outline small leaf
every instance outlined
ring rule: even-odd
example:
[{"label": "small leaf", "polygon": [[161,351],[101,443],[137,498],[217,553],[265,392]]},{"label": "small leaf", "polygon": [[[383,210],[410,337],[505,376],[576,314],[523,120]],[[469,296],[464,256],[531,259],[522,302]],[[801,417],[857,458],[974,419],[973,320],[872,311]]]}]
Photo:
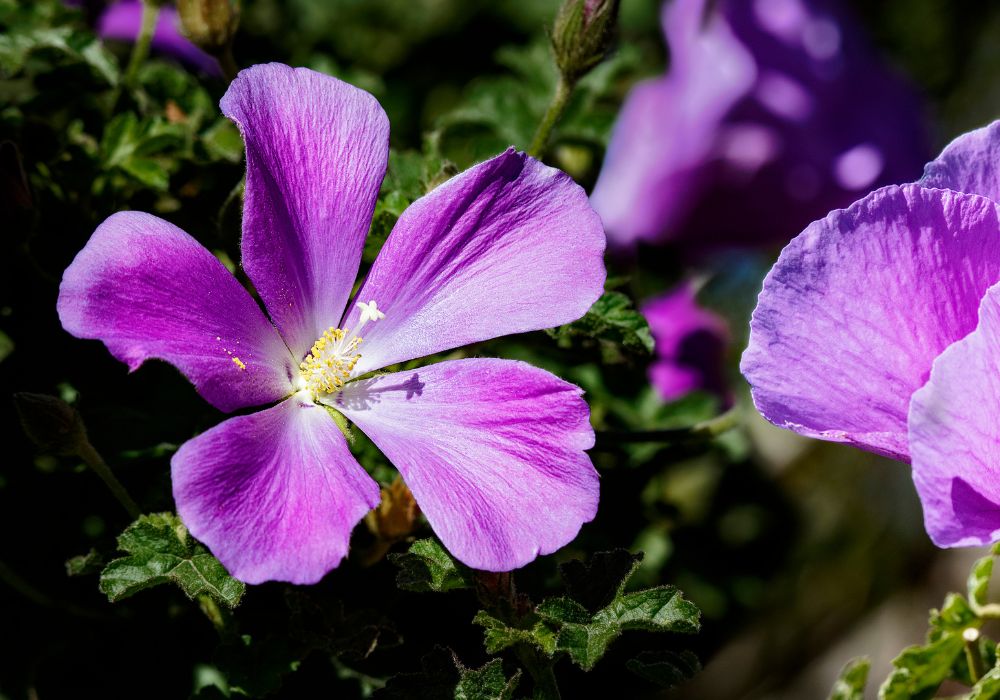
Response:
[{"label": "small leaf", "polygon": [[1000,666],[995,666],[988,672],[975,684],[966,700],[1000,700]]},{"label": "small leaf", "polygon": [[912,700],[932,697],[942,682],[949,677],[952,666],[956,660],[963,652],[963,641],[960,633],[947,632],[935,641],[922,646],[912,646],[907,648],[893,661],[894,669],[879,689],[879,700]]},{"label": "small leaf", "polygon": [[988,604],[988,591],[993,569],[994,558],[992,554],[976,561],[971,570],[968,579],[968,598],[973,609],[978,611]]},{"label": "small leaf", "polygon": [[829,694],[829,700],[863,700],[871,663],[870,659],[863,657],[850,660],[844,667]]},{"label": "small leaf", "polygon": [[428,538],[414,542],[407,553],[389,555],[389,560],[401,568],[397,575],[397,584],[401,589],[419,592],[435,591],[440,592],[471,587],[473,583],[472,573],[469,569],[454,559],[450,555],[437,540]]},{"label": "small leaf", "polygon": [[73,557],[65,562],[66,571],[68,576],[78,576],[91,574],[99,572],[103,566],[103,558],[93,547],[88,553]]},{"label": "small leaf", "polygon": [[550,656],[554,653],[556,644],[556,631],[544,621],[536,618],[530,629],[515,628],[510,626],[481,610],[477,614],[473,620],[474,624],[484,627],[484,643],[487,653],[494,654],[520,643],[536,646]]},{"label": "small leaf", "polygon": [[589,671],[604,654],[610,644],[625,630],[636,629],[665,632],[693,633],[700,629],[700,611],[695,605],[684,599],[680,591],[671,585],[654,588],[618,596],[606,607],[591,617],[584,607],[569,599],[548,599],[538,606],[537,613],[543,618],[561,626],[557,639],[557,650],[565,651],[582,668]]},{"label": "small leaf", "polygon": [[177,516],[169,512],[141,516],[118,537],[118,548],[129,555],[110,562],[101,573],[100,588],[113,603],[147,588],[169,582],[177,584],[188,597],[193,599],[200,594],[207,594],[229,607],[236,607],[245,592],[245,585],[229,575],[219,561],[191,537]]},{"label": "small leaf", "polygon": [[455,695],[457,685],[461,678],[452,653],[443,647],[437,646],[421,659],[421,671],[413,673],[401,673],[389,679],[385,686],[371,696],[377,700],[451,700]]},{"label": "small leaf", "polygon": [[654,342],[646,319],[634,307],[631,300],[620,292],[610,291],[603,294],[582,318],[572,323],[546,331],[561,347],[569,348],[581,342],[599,345],[605,362],[610,364],[623,361],[625,355],[642,356],[651,354],[654,348]]},{"label": "small leaf", "polygon": [[454,700],[511,700],[520,680],[521,672],[520,668],[509,678],[505,675],[501,658],[495,658],[479,669],[468,669],[460,668],[460,679],[454,691]]},{"label": "small leaf", "polygon": [[595,612],[609,604],[620,591],[623,583],[628,580],[641,563],[642,555],[633,554],[624,549],[618,549],[608,552],[600,552],[593,555],[588,563],[573,559],[559,566],[560,575],[571,598],[580,603],[590,611]]},{"label": "small leaf", "polygon": [[626,668],[642,678],[663,688],[673,688],[694,677],[702,668],[697,656],[689,651],[676,652],[664,651],[662,652],[642,652],[637,657],[626,662]]}]

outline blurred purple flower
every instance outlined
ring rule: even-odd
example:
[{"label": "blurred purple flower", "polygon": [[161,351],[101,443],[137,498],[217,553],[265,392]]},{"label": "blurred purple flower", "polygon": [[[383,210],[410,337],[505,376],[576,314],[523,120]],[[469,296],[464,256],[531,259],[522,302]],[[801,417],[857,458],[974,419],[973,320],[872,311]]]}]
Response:
[{"label": "blurred purple flower", "polygon": [[[196,47],[183,35],[177,10],[172,6],[163,6],[160,11],[156,29],[151,44],[153,50],[172,56],[217,77],[222,74],[217,61],[211,56]],[[141,0],[119,0],[106,8],[97,20],[96,27],[98,35],[105,39],[133,42],[137,39],[141,28],[142,4]],[[66,4],[79,4],[71,1]]]},{"label": "blurred purple flower", "polygon": [[233,417],[184,444],[171,461],[174,495],[182,521],[238,578],[251,583],[274,579],[305,583],[317,581],[346,555],[352,526],[379,500],[379,488],[354,459],[328,408],[347,416],[397,466],[437,534],[453,554],[471,567],[496,571],[513,569],[568,543],[597,510],[599,478],[586,454],[595,439],[580,389],[526,363],[496,359],[460,359],[400,372],[370,375],[388,366],[503,335],[556,326],[581,317],[602,292],[604,232],[583,191],[566,175],[513,150],[473,167],[416,201],[402,214],[352,303],[348,304],[388,157],[389,125],[384,111],[370,94],[322,74],[270,63],[242,71],[221,100],[222,111],[239,126],[246,144],[247,170],[242,246],[243,266],[271,319],[214,256],[186,233],[149,213],[123,212],[106,219],[64,274],[57,308],[64,327],[77,337],[99,339],[133,371],[148,358],[166,359],[181,370],[205,399],[225,412],[272,403],[262,411]]},{"label": "blurred purple flower", "polygon": [[688,283],[684,283],[669,292],[646,302],[642,310],[647,319],[655,342],[656,358],[649,370],[650,381],[665,401],[672,401],[700,389],[726,398],[727,392],[723,374],[723,361],[728,342],[728,330],[722,318],[698,305],[693,286]]},{"label": "blurred purple flower", "polygon": [[1000,536],[1000,294],[1000,121],[957,138],[927,167],[919,183],[876,190],[853,205],[812,224],[787,246],[765,281],[752,321],[750,341],[741,363],[758,408],[769,421],[805,435],[846,443],[912,463],[914,480],[924,507],[925,525],[933,541],[940,546],[987,544]]},{"label": "blurred purple flower", "polygon": [[671,57],[667,75],[637,85],[628,97],[617,122],[592,199],[614,245],[629,246],[637,242],[750,243],[788,238],[810,221],[880,185],[907,181],[917,176],[927,154],[921,104],[911,89],[881,63],[842,4],[830,0],[720,0],[711,11],[707,0],[677,0],[664,6],[662,17]]}]

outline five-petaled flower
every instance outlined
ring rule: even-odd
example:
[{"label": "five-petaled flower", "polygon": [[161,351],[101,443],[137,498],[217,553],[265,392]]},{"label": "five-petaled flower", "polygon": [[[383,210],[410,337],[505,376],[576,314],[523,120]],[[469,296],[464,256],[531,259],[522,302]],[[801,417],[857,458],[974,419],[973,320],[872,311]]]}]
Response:
[{"label": "five-petaled flower", "polygon": [[588,408],[578,388],[526,363],[496,359],[460,359],[389,374],[374,371],[477,341],[564,324],[581,316],[600,295],[604,279],[602,227],[584,192],[568,176],[513,150],[473,167],[416,201],[403,213],[352,302],[348,303],[388,156],[388,119],[375,99],[357,88],[311,71],[271,63],[244,70],[222,98],[221,109],[242,131],[248,157],[241,262],[271,318],[210,252],[181,230],[154,216],[136,212],[117,213],[103,223],[64,274],[57,308],[64,327],[78,337],[99,339],[133,370],[150,357],[178,366],[204,398],[224,412],[272,403],[261,411],[233,417],[184,444],[172,459],[173,491],[180,517],[236,577],[251,583],[274,579],[303,583],[316,581],[344,558],[353,526],[379,499],[379,488],[351,455],[345,437],[327,411],[336,409],[367,434],[400,471],[438,536],[455,556],[474,568],[509,571],[568,543],[597,510],[599,479],[585,451],[594,443]]},{"label": "five-petaled flower", "polygon": [[846,443],[912,463],[915,484],[923,504],[926,529],[938,546],[980,545],[1000,539],[1000,274],[1000,121],[957,138],[926,169],[919,183],[879,189],[852,205],[812,224],[786,247],[765,281],[751,324],[750,342],[741,362],[758,408],[770,421],[809,436]]}]

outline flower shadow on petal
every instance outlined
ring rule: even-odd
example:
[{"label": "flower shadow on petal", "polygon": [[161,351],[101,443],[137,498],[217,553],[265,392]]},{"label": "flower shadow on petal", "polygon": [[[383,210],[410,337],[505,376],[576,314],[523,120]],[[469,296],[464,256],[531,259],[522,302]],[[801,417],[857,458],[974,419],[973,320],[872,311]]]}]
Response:
[{"label": "flower shadow on petal", "polygon": [[391,392],[405,392],[405,399],[409,401],[422,396],[425,385],[420,379],[419,373],[415,372],[407,380],[389,385],[378,385],[379,377],[373,377],[369,379],[352,382],[350,391],[337,394],[334,403],[335,407],[340,407],[350,410],[370,410],[373,406],[381,401],[381,395]]}]

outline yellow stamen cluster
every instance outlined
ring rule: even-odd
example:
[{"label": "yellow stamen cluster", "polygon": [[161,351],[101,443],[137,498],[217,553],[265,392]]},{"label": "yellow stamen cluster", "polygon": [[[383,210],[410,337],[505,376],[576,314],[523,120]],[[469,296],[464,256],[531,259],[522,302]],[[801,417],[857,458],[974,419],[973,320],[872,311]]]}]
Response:
[{"label": "yellow stamen cluster", "polygon": [[315,395],[331,394],[341,389],[350,377],[353,370],[361,356],[357,351],[362,341],[361,337],[354,337],[344,345],[345,331],[338,328],[331,327],[315,342],[306,358],[299,367],[307,388]]}]

